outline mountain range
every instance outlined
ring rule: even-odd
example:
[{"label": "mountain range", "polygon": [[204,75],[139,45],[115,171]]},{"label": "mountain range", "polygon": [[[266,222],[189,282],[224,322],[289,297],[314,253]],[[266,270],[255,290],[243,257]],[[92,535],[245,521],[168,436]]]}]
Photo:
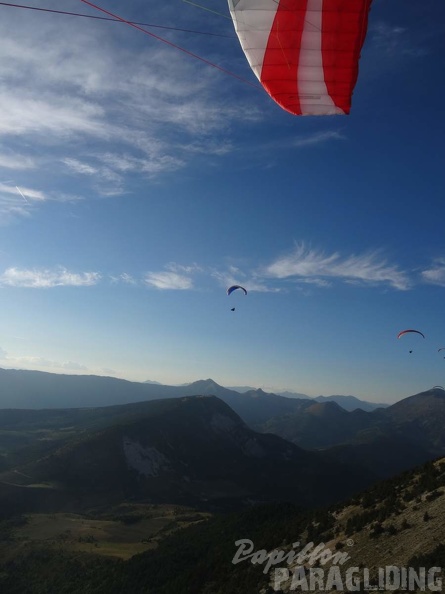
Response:
[{"label": "mountain range", "polygon": [[[343,409],[349,411],[360,409],[369,412],[378,408],[385,408],[390,405],[386,403],[377,403],[365,401],[351,395],[335,395],[325,396],[321,395],[313,398],[305,394],[288,391],[275,391],[276,394],[287,398],[300,399],[312,399],[318,402],[325,402],[329,401],[338,403]],[[244,393],[258,390],[257,388],[246,386],[232,386],[229,389]]]},{"label": "mountain range", "polygon": [[[257,549],[290,548],[290,543],[322,542],[333,550],[342,551],[353,544],[352,564],[374,570],[378,565],[442,566],[445,556],[443,524],[445,475],[445,460],[432,460],[445,455],[445,390],[434,388],[408,397],[387,408],[345,410],[336,401],[290,398],[257,390],[241,393],[220,386],[208,378],[186,386],[164,386],[85,376],[69,376],[0,370],[1,397],[22,403],[22,407],[0,408],[0,591],[15,594],[49,591],[139,594],[186,592],[193,594],[292,591],[288,583],[273,591],[271,578],[251,563],[232,565],[236,540],[251,538]],[[33,395],[33,408],[22,408]],[[114,556],[125,556],[129,561],[115,561]],[[125,549],[124,539],[134,539]],[[65,401],[78,406],[63,407]]]},{"label": "mountain range", "polygon": [[[0,370],[0,403],[12,407],[0,409],[0,429],[3,433],[0,442],[0,451],[8,452],[9,459],[0,456],[0,469],[5,469],[13,463],[22,464],[30,459],[31,452],[45,456],[56,442],[62,444],[82,427],[84,431],[103,428],[134,411],[144,415],[144,406],[154,400],[200,396],[216,396],[231,408],[249,428],[264,434],[273,434],[307,450],[323,450],[336,462],[365,468],[370,477],[384,478],[445,453],[445,440],[442,429],[445,418],[445,391],[437,388],[404,399],[394,405],[367,412],[361,409],[346,410],[334,401],[296,398],[267,393],[260,389],[242,393],[220,386],[211,379],[201,380],[182,386],[169,386],[147,383],[140,383],[104,377],[59,375],[32,371]],[[121,403],[130,403],[124,413]],[[30,408],[19,415],[19,408]]]},{"label": "mountain range", "polygon": [[[40,424],[34,417],[34,428],[45,441],[46,452],[30,445],[20,454],[12,455],[9,465],[0,475],[0,509],[37,510],[56,508],[82,510],[95,505],[116,504],[128,499],[148,503],[172,503],[215,508],[240,507],[257,502],[287,500],[304,506],[321,505],[342,499],[370,483],[372,476],[357,465],[334,461],[322,452],[308,452],[274,435],[257,433],[250,429],[229,406],[213,395],[160,400],[90,411],[68,409],[63,416],[58,410],[58,423],[63,417],[63,428],[69,428],[68,436],[55,435],[47,418]],[[25,429],[24,421],[31,411],[19,411],[15,418],[0,425],[5,434],[7,425],[10,430]],[[42,433],[45,426],[51,433]]]},{"label": "mountain range", "polygon": [[[154,381],[134,382],[105,376],[56,374],[30,370],[0,369],[0,408],[69,408],[106,406],[155,399],[199,394],[214,395],[243,403],[242,396],[277,403],[278,409],[284,411],[291,410],[296,403],[291,401],[304,399],[314,401],[306,395],[288,392],[277,394],[268,393],[262,390],[248,387],[228,388],[222,387],[211,379],[202,380],[178,386],[164,385]],[[353,396],[319,396],[315,400],[331,400],[337,402],[346,410],[357,408],[368,410],[389,405],[371,403],[357,399]],[[273,396],[272,400],[267,398],[268,395]]]}]

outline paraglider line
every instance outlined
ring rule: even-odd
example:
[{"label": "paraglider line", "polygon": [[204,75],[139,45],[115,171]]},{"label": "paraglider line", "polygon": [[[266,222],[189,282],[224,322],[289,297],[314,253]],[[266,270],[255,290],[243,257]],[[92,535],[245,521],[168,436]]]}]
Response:
[{"label": "paraglider line", "polygon": [[233,73],[186,49],[180,46],[145,29],[140,26],[117,15],[87,0],[81,0],[79,1],[93,8],[138,30],[145,34],[154,38],[204,63],[223,72],[228,75],[256,89],[261,90],[261,87]]},{"label": "paraglider line", "polygon": [[190,1],[191,0],[182,0],[182,1],[198,8],[200,8],[206,11],[217,15],[225,18],[231,20],[231,17],[228,16],[224,14],[213,10],[206,7]]},{"label": "paraglider line", "polygon": [[[122,22],[120,19],[108,17],[104,17],[82,13],[71,12],[45,8],[41,8],[25,5],[4,2],[0,2],[1,6],[11,7],[51,13],[86,18],[114,22]],[[159,25],[148,23],[136,22],[132,22],[132,24],[140,25],[150,27],[182,32],[189,33],[213,36],[235,39],[235,36],[216,33],[185,29],[175,27]]]},{"label": "paraglider line", "polygon": [[[304,18],[304,22],[313,26],[316,30],[321,32],[322,30],[321,28],[310,21],[306,18]],[[294,7],[286,7],[282,4],[280,4],[280,0],[273,0],[274,3],[281,6],[284,6],[284,8],[288,8],[288,10],[292,11]]]},{"label": "paraglider line", "polygon": [[276,38],[280,46],[281,51],[284,59],[287,65],[289,71],[291,68],[285,52],[283,47],[281,41],[279,34],[279,22],[277,19],[276,24]]}]

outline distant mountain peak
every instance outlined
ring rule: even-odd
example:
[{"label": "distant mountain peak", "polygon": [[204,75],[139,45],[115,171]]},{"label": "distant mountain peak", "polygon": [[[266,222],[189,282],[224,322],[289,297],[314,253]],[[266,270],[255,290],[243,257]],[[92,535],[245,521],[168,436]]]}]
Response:
[{"label": "distant mountain peak", "polygon": [[224,388],[212,379],[211,378],[207,378],[207,379],[198,380],[189,384],[188,387],[200,389],[200,390],[204,388],[208,390],[211,389],[220,389]]},{"label": "distant mountain peak", "polygon": [[357,409],[361,409],[367,412],[369,412],[378,408],[387,408],[389,404],[366,402],[368,401],[363,401],[354,396],[350,395],[338,395],[324,396],[320,395],[314,399],[319,402],[335,402],[343,409],[348,411],[352,411]]},{"label": "distant mountain peak", "polygon": [[305,409],[305,413],[321,415],[330,414],[345,414],[348,412],[335,401],[326,401],[320,402],[316,401]]}]

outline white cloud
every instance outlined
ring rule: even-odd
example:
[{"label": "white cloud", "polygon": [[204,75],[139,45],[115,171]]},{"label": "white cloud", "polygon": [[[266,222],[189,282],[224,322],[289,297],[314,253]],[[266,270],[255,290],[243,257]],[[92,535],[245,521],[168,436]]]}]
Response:
[{"label": "white cloud", "polygon": [[[32,206],[30,202],[16,187],[5,183],[0,183],[0,218],[1,224],[8,223],[11,217],[29,217]],[[37,200],[41,200],[44,199],[43,195],[36,190],[27,189],[30,193],[29,198]]]},{"label": "white cloud", "polygon": [[26,368],[37,369],[42,367],[54,370],[79,371],[89,371],[88,367],[77,362],[69,361],[62,362],[48,359],[44,357],[29,355],[27,356],[13,356],[7,357],[7,361],[8,367]]},{"label": "white cloud", "polygon": [[121,282],[125,284],[134,285],[138,284],[137,283],[136,279],[131,275],[127,273],[122,273],[116,276],[112,275],[110,275],[110,280],[111,278],[112,282],[117,283]]},{"label": "white cloud", "polygon": [[0,347],[0,360],[6,360],[8,358],[8,354],[4,349]]},{"label": "white cloud", "polygon": [[32,211],[37,205],[48,201],[69,202],[82,199],[81,196],[54,191],[50,192],[44,192],[40,190],[26,186],[11,185],[8,181],[8,183],[0,183],[0,224],[8,223],[10,219],[19,216],[24,217],[28,217]]},{"label": "white cloud", "polygon": [[11,88],[0,90],[0,108],[2,115],[0,122],[0,137],[17,137],[27,135],[31,135],[42,138],[43,134],[48,141],[55,143],[68,138],[74,134],[87,134],[104,137],[104,128],[100,120],[104,113],[100,106],[74,97],[60,97],[53,93],[49,93],[46,97],[38,96],[31,91],[19,93]]},{"label": "white cloud", "polygon": [[437,258],[434,262],[430,268],[426,270],[421,273],[423,280],[428,283],[437,285],[445,287],[445,258]]},{"label": "white cloud", "polygon": [[27,199],[38,201],[44,201],[46,198],[44,194],[41,191],[26,187],[22,186],[21,187],[9,185],[10,184],[0,183],[0,194],[7,194],[11,195],[15,198],[19,199],[19,201],[23,201],[23,194],[26,200]]},{"label": "white cloud", "polygon": [[219,270],[215,269],[211,270],[211,276],[223,287],[227,288],[233,285],[238,284],[242,284],[246,282],[246,273],[242,271],[239,267],[232,265],[224,270]]},{"label": "white cloud", "polygon": [[[88,371],[88,367],[82,364],[71,361],[67,361],[60,364],[58,365],[62,368],[67,370],[82,371]],[[55,364],[52,366],[56,366]]]},{"label": "white cloud", "polygon": [[188,290],[193,288],[193,282],[190,277],[173,272],[168,271],[166,272],[150,272],[145,275],[144,282],[148,285],[155,287],[162,290],[170,289],[171,290]]},{"label": "white cloud", "polygon": [[[100,22],[78,19],[46,19],[29,11],[8,10],[4,14],[0,26],[1,45],[0,50],[0,140],[16,152],[0,154],[0,167],[12,169],[31,169],[51,168],[50,179],[79,176],[97,192],[107,197],[126,192],[126,177],[135,172],[150,178],[179,169],[199,155],[222,155],[231,150],[231,128],[239,123],[257,120],[261,116],[247,100],[230,101],[231,84],[225,84],[222,74],[125,26],[107,26]],[[28,150],[31,144],[40,164]],[[46,188],[44,194],[50,196],[54,193],[52,188]],[[60,169],[61,161],[67,166]]]},{"label": "white cloud", "polygon": [[281,292],[284,289],[277,287],[273,287],[269,285],[263,280],[252,278],[244,282],[242,286],[249,292],[273,293]]},{"label": "white cloud", "polygon": [[82,162],[76,159],[70,158],[65,158],[61,160],[66,166],[76,173],[87,175],[98,175],[98,169],[86,163],[82,163]]},{"label": "white cloud", "polygon": [[241,285],[249,292],[280,292],[282,289],[278,287],[270,287],[263,278],[261,278],[255,273],[246,274],[238,266],[231,265],[226,270],[222,271],[215,269],[211,270],[211,276],[216,279],[220,286],[226,289],[233,285]]},{"label": "white cloud", "polygon": [[[221,73],[127,27],[82,19],[46,18],[31,11],[5,10],[0,26],[1,45],[0,50],[0,141],[12,149],[0,152],[0,167],[15,170],[52,171],[45,179],[46,186],[40,190],[46,200],[74,200],[79,196],[62,196],[53,189],[79,180],[83,187],[75,192],[88,197],[90,189],[102,196],[124,195],[135,174],[151,179],[184,168],[191,160],[222,156],[237,150],[232,141],[234,127],[259,120],[264,116],[242,92],[243,87]],[[287,139],[286,147],[309,147],[344,138],[339,131],[324,131],[303,137]],[[34,211],[23,204],[6,204],[0,196],[0,215],[29,216]],[[228,60],[227,48],[209,46],[212,61]],[[167,4],[156,8],[167,15],[176,10]],[[233,84],[241,91],[233,102]],[[25,183],[34,186],[28,177]]]},{"label": "white cloud", "polygon": [[97,284],[101,277],[98,272],[91,272],[73,273],[64,268],[58,268],[57,270],[39,269],[20,269],[12,267],[5,270],[0,276],[0,286],[35,288],[50,288],[58,286],[89,286]]},{"label": "white cloud", "polygon": [[37,166],[36,160],[30,157],[23,155],[12,153],[0,153],[0,168],[10,169],[15,170],[20,170],[35,169]]},{"label": "white cloud", "polygon": [[195,275],[205,272],[205,269],[195,263],[188,265],[183,265],[175,262],[171,262],[165,265],[165,271],[157,272],[148,272],[143,279],[146,284],[161,289],[188,290],[194,288],[193,277]]},{"label": "white cloud", "polygon": [[328,254],[307,247],[300,243],[292,253],[278,259],[263,270],[266,276],[278,279],[310,280],[319,283],[331,279],[338,279],[348,282],[356,282],[370,284],[380,283],[389,285],[400,290],[407,290],[410,286],[410,282],[406,274],[400,270],[397,266],[389,264],[381,257],[379,252],[371,252],[360,255],[354,255],[343,257],[338,253]]}]

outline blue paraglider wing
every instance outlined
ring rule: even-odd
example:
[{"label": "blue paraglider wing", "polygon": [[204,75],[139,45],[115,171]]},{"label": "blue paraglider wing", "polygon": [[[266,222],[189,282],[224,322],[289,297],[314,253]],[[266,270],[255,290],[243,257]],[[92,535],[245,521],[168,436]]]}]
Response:
[{"label": "blue paraglider wing", "polygon": [[244,287],[237,285],[233,285],[227,289],[227,295],[229,295],[236,290],[237,290],[239,289],[243,291],[245,295],[247,295],[247,291]]}]

